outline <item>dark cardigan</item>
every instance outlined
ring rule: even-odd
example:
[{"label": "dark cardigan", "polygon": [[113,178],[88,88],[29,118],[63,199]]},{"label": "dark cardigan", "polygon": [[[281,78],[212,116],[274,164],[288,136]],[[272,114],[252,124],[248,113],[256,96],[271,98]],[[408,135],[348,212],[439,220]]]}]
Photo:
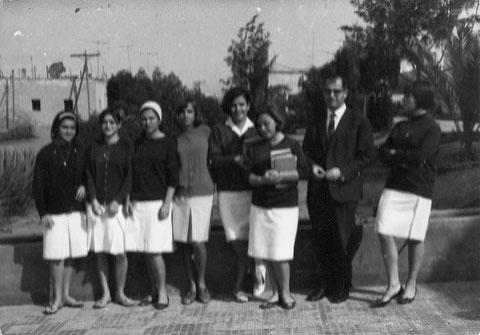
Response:
[{"label": "dark cardigan", "polygon": [[68,213],[76,211],[84,211],[85,206],[83,202],[79,202],[75,199],[76,193],[80,185],[85,184],[84,164],[85,152],[82,148],[74,145],[56,145],[52,143],[42,148],[37,155],[34,169],[33,188],[33,194],[37,211],[41,217],[47,214],[57,214]]},{"label": "dark cardigan", "polygon": [[[440,128],[433,118],[428,115],[422,115],[399,123],[395,126],[386,142],[380,147],[380,156],[383,161],[390,165],[391,169],[386,181],[385,187],[391,189],[412,193],[427,198],[431,199],[433,194],[434,178],[436,171],[435,160],[438,155],[441,132]],[[390,149],[395,149],[395,154],[391,154]]]},{"label": "dark cardigan", "polygon": [[93,143],[89,151],[87,166],[87,183],[88,197],[91,202],[95,197],[102,204],[107,204],[115,200],[120,204],[123,204],[131,190],[132,184],[132,177],[131,160],[133,153],[133,146],[130,141],[120,138],[116,144],[109,145],[102,140],[96,141]]}]

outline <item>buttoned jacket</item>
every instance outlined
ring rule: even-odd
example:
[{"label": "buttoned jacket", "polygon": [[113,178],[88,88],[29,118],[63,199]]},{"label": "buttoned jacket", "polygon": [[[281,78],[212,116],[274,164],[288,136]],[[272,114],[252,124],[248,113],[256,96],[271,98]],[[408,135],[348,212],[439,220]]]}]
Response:
[{"label": "buttoned jacket", "polygon": [[[355,201],[360,200],[362,196],[363,178],[362,173],[365,168],[374,161],[376,156],[371,129],[368,119],[359,113],[347,107],[346,111],[340,120],[330,141],[327,138],[327,117],[321,117],[315,122],[307,126],[303,144],[303,148],[310,165],[316,164],[322,167],[326,171],[336,166],[341,172],[342,176],[338,181],[328,183],[330,192],[333,198],[338,202]],[[311,176],[310,181],[317,182]]]}]

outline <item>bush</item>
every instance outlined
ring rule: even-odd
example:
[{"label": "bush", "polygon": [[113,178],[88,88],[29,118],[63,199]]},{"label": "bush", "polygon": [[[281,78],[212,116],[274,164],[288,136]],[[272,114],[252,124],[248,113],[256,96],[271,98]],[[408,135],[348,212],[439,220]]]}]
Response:
[{"label": "bush", "polygon": [[9,130],[6,133],[0,134],[0,142],[28,139],[34,138],[36,135],[36,126],[30,123],[22,123],[24,124],[20,124]]},{"label": "bush", "polygon": [[31,149],[16,150],[4,148],[0,150],[0,217],[4,218],[7,216],[11,216],[23,213],[32,206],[33,202],[32,195],[32,188],[33,174],[36,154],[35,150]]}]

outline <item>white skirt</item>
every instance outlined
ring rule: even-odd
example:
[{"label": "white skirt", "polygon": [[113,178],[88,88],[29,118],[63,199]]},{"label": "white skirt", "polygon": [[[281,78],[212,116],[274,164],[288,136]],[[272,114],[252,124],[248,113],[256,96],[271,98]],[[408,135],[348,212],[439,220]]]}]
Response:
[{"label": "white skirt", "polygon": [[382,194],[377,213],[375,229],[377,233],[388,236],[393,236],[405,239],[409,239],[423,241],[425,237],[428,226],[432,203],[431,199],[425,198],[412,193],[389,189],[385,189]]},{"label": "white skirt", "polygon": [[234,191],[230,192],[222,191],[218,193],[219,210],[227,241],[228,242],[236,240],[248,240],[249,235],[250,209],[252,195],[252,191]]},{"label": "white skirt", "polygon": [[43,258],[47,260],[61,260],[71,258],[85,257],[88,253],[87,226],[85,214],[80,212],[71,212],[73,213],[57,214],[50,214],[54,224],[53,228],[47,228],[43,225]]},{"label": "white skirt", "polygon": [[126,241],[126,251],[142,252],[149,253],[156,253],[173,252],[174,248],[173,239],[171,213],[171,208],[169,215],[166,219],[159,221],[158,214],[163,202],[162,200],[155,200],[153,201],[133,201],[133,205],[132,216],[127,218],[126,231],[125,237]]},{"label": "white skirt", "polygon": [[110,217],[105,211],[102,215],[98,216],[93,213],[91,204],[87,204],[88,229],[90,245],[90,250],[96,253],[108,253],[114,255],[124,254],[126,250],[126,242],[125,238],[126,226],[126,220],[123,211],[122,205],[120,205],[117,214]]},{"label": "white skirt", "polygon": [[211,195],[187,197],[189,196],[176,196],[173,201],[173,231],[174,241],[186,243],[195,242],[207,242],[209,237],[211,216],[213,201],[213,194]]},{"label": "white skirt", "polygon": [[294,251],[294,247],[298,224],[299,212],[299,207],[281,208],[273,208],[269,209],[252,205],[250,211],[250,227],[248,251],[248,255],[254,258],[273,261],[287,261],[293,259]]}]

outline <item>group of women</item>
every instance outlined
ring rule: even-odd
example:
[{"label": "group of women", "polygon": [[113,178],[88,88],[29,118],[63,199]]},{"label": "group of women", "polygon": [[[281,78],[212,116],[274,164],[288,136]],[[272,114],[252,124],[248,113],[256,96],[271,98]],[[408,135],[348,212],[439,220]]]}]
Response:
[{"label": "group of women", "polygon": [[[265,270],[261,270],[266,264],[271,278],[272,295],[259,306],[264,309],[280,306],[285,309],[295,308],[295,301],[290,292],[290,269],[298,223],[298,179],[307,177],[309,169],[300,145],[283,134],[284,117],[272,106],[254,114],[252,101],[246,89],[234,88],[225,94],[222,107],[228,116],[226,122],[210,128],[203,124],[200,112],[192,99],[177,108],[174,119],[181,132],[175,139],[161,131],[162,109],[155,101],[143,103],[138,113],[142,134],[133,144],[119,135],[124,111],[119,105],[103,111],[99,118],[102,134],[86,151],[77,142],[78,116],[68,110],[57,114],[51,128],[52,141],[38,153],[34,173],[34,199],[42,222],[44,235],[43,257],[49,261],[53,298],[45,313],[54,315],[62,306],[79,307],[84,305],[69,295],[74,259],[86,256],[89,251],[95,252],[102,294],[92,307],[103,308],[113,299],[108,284],[110,271],[107,254],[115,256],[116,302],[127,307],[137,304],[124,293],[128,265],[126,252],[145,253],[152,287],[149,295],[140,301],[140,305],[152,304],[157,310],[169,307],[165,265],[162,254],[173,252],[176,244],[182,253],[189,287],[180,300],[186,306],[196,300],[207,304],[211,298],[205,279],[210,221],[215,185],[218,196],[218,206],[226,237],[236,255],[236,276],[233,292],[236,302],[247,302],[250,296],[242,290],[249,263],[248,256],[256,260],[259,285],[264,285]],[[392,166],[379,206],[376,229],[379,235],[388,277],[388,286],[383,296],[374,303],[374,307],[383,307],[393,299],[406,304],[415,300],[416,280],[423,255],[425,237],[430,213],[435,170],[434,163],[440,139],[440,129],[429,115],[434,99],[431,87],[419,81],[405,92],[404,105],[410,119],[397,125],[384,145],[380,148],[381,158]],[[398,253],[394,237],[407,238],[410,254],[409,276],[405,288],[400,285],[397,262]],[[272,151],[278,151],[290,153],[296,162],[293,168],[279,171],[272,168]],[[249,119],[248,114],[256,115],[253,121]]]},{"label": "group of women", "polygon": [[[222,106],[228,117],[226,122],[210,128],[202,123],[201,113],[192,99],[177,108],[174,118],[181,132],[175,139],[161,131],[162,111],[157,102],[148,101],[137,111],[142,133],[133,143],[119,134],[125,110],[118,105],[107,109],[98,116],[102,135],[85,150],[77,140],[79,126],[77,114],[64,110],[56,115],[51,130],[52,141],[38,153],[34,174],[34,199],[43,225],[44,239],[43,258],[49,261],[53,298],[44,313],[55,314],[62,306],[82,307],[83,303],[71,298],[69,291],[74,259],[86,256],[89,251],[95,253],[102,294],[92,307],[105,308],[113,298],[108,285],[111,270],[106,255],[113,255],[115,259],[115,302],[124,306],[132,306],[137,303],[124,294],[128,265],[126,252],[145,253],[152,287],[149,295],[140,301],[140,305],[152,304],[158,310],[169,307],[165,265],[162,254],[173,252],[177,244],[183,256],[189,288],[180,300],[187,305],[196,300],[207,304],[211,298],[205,279],[210,221],[215,185],[218,193],[219,210],[227,240],[237,256],[237,271],[233,294],[237,302],[247,302],[250,296],[242,291],[250,257],[256,259],[260,270],[266,263],[272,276],[273,295],[259,307],[268,309],[277,305],[289,310],[296,305],[289,291],[289,260],[293,259],[293,251],[298,221],[298,179],[306,177],[308,170],[300,145],[284,136],[282,129],[284,121],[281,113],[271,106],[257,113],[253,122],[246,115],[253,112],[253,104],[247,90],[235,88],[226,93]],[[277,149],[288,149],[296,158],[296,167],[291,171],[272,170],[270,152]],[[260,271],[263,282],[266,271]]]}]

